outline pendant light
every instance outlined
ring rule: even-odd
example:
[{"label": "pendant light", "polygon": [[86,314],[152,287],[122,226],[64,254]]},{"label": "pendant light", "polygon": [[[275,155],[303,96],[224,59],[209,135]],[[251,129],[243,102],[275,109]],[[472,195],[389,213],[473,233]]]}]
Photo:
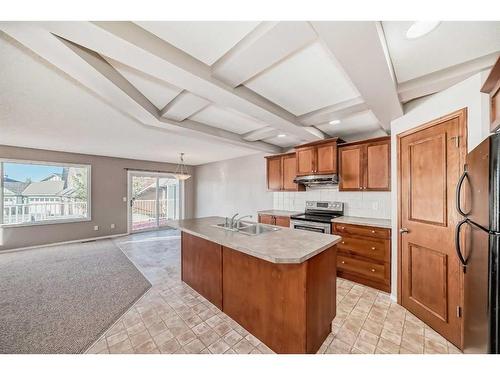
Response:
[{"label": "pendant light", "polygon": [[178,164],[174,175],[179,180],[186,180],[190,178],[191,176],[188,172],[184,162],[184,153],[180,153],[180,163]]}]

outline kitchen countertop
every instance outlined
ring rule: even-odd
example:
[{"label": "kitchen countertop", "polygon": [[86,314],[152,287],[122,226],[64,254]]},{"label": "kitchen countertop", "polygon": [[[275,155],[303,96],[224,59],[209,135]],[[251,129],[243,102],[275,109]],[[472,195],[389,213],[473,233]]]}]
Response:
[{"label": "kitchen countertop", "polygon": [[252,236],[215,227],[212,225],[225,222],[223,217],[206,217],[205,218],[178,220],[171,220],[166,223],[169,226],[177,228],[185,232],[261,259],[274,263],[288,263],[297,264],[302,263],[334,245],[341,240],[340,236],[328,234],[323,234],[281,227],[280,230]]},{"label": "kitchen countertop", "polygon": [[279,216],[289,217],[293,215],[297,215],[302,213],[304,212],[296,211],[278,210],[274,210],[273,209],[269,210],[266,210],[258,211],[258,214],[268,215]]},{"label": "kitchen countertop", "polygon": [[358,225],[372,226],[376,227],[387,228],[391,229],[391,219],[367,218],[360,217],[344,216],[335,218],[331,221],[335,223],[340,223]]}]

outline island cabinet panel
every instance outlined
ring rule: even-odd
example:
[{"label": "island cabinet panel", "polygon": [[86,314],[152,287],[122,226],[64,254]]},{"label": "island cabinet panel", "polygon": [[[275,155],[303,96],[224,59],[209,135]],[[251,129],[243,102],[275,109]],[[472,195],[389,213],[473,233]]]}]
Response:
[{"label": "island cabinet panel", "polygon": [[316,353],[319,348],[331,331],[331,325],[336,313],[336,263],[337,250],[333,247],[326,250],[307,261],[307,281],[306,285],[307,307],[306,311],[307,341],[306,347],[308,353]]},{"label": "island cabinet panel", "polygon": [[222,246],[215,243],[184,232],[181,233],[181,274],[182,280],[215,305],[222,310]]},{"label": "island cabinet panel", "polygon": [[333,246],[301,264],[275,264],[223,247],[223,293],[224,307],[223,311],[277,353],[316,353],[319,348],[331,331],[331,324],[336,312],[336,251]]}]

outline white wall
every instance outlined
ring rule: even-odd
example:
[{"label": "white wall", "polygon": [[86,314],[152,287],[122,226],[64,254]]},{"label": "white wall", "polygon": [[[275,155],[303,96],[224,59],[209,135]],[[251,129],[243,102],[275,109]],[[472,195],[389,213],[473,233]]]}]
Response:
[{"label": "white wall", "polygon": [[391,157],[392,183],[391,199],[392,203],[392,295],[394,299],[397,294],[397,241],[398,237],[397,218],[397,151],[396,138],[398,134],[460,109],[467,107],[468,149],[470,151],[489,135],[489,120],[488,95],[480,93],[480,89],[487,76],[487,71],[475,75],[441,92],[420,100],[406,107],[405,108],[405,115],[391,122],[391,146],[393,151]]},{"label": "white wall", "polygon": [[389,219],[391,216],[391,196],[390,192],[339,192],[338,185],[334,187],[309,189],[304,192],[277,192],[273,193],[273,208],[276,209],[296,211],[305,211],[305,202],[309,200],[318,201],[339,201],[344,202],[344,215],[349,216]]},{"label": "white wall", "polygon": [[203,165],[195,167],[195,217],[218,216],[230,216],[237,212],[241,215],[253,215],[254,220],[257,221],[257,211],[273,208],[273,198],[272,193],[266,191],[266,164],[263,153],[257,154]]}]

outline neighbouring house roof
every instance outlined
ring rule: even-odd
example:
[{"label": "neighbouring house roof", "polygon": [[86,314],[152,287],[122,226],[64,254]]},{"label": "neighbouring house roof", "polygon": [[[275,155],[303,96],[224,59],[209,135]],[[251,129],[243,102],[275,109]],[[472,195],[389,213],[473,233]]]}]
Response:
[{"label": "neighbouring house roof", "polygon": [[22,193],[22,195],[27,196],[38,196],[51,195],[55,195],[61,192],[64,188],[64,181],[42,181],[38,182],[32,182],[26,187]]},{"label": "neighbouring house roof", "polygon": [[51,173],[51,174],[44,178],[40,180],[41,182],[49,180],[54,177],[57,177],[62,179],[62,174],[58,173]]},{"label": "neighbouring house roof", "polygon": [[4,188],[12,193],[8,195],[21,195],[22,193],[30,183],[22,182],[8,179],[12,181],[4,180]]},{"label": "neighbouring house roof", "polygon": [[9,176],[4,176],[4,182],[20,182],[20,181],[7,177]]},{"label": "neighbouring house roof", "polygon": [[[162,188],[167,187],[165,186],[176,185],[177,183],[178,182],[174,179],[164,178],[166,179],[161,179],[159,182],[159,187]],[[142,190],[138,192],[135,196],[138,197],[147,193],[151,190],[156,188],[156,182],[154,182],[146,187]]]}]

